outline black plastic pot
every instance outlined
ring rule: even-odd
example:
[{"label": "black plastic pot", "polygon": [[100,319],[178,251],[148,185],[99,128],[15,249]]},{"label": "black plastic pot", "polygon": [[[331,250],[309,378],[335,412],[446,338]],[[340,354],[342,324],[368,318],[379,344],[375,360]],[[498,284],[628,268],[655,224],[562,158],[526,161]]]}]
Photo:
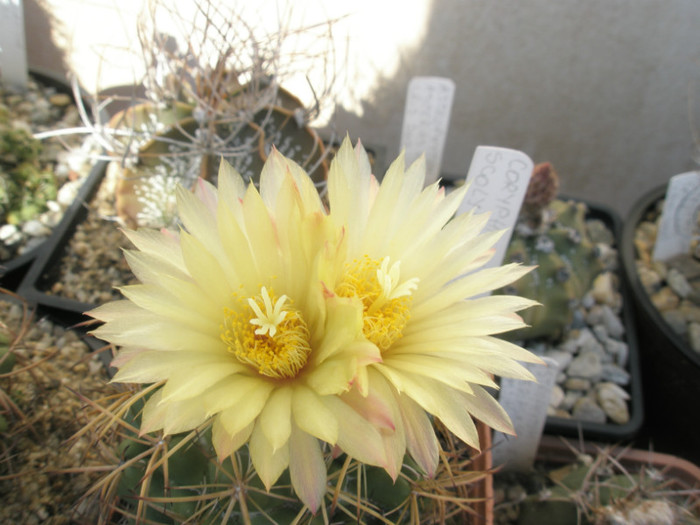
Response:
[{"label": "black plastic pot", "polygon": [[85,303],[46,293],[44,283],[55,275],[67,247],[78,225],[88,216],[88,205],[97,191],[106,173],[107,161],[99,161],[94,165],[89,176],[80,189],[74,202],[66,211],[63,218],[46,242],[46,246],[34,260],[19,286],[18,294],[26,299],[29,303],[38,307],[66,323],[79,323],[89,320],[83,314],[97,305]]},{"label": "black plastic pot", "polygon": [[[46,248],[48,240],[33,249],[29,250],[21,255],[6,261],[0,261],[0,286],[9,290],[17,290],[20,283],[27,272],[31,264]],[[29,74],[33,79],[43,85],[55,88],[59,92],[75,97],[72,88],[62,79],[48,72],[34,69],[32,69]]]},{"label": "black plastic pot", "polygon": [[656,450],[677,454],[700,464],[700,446],[697,432],[700,428],[698,404],[700,400],[700,354],[695,353],[684,339],[673,331],[652,303],[639,278],[636,266],[636,253],[634,245],[635,230],[642,219],[653,210],[659,200],[665,197],[666,189],[665,185],[649,192],[639,199],[629,213],[624,227],[621,248],[624,272],[634,303],[634,310],[637,323],[642,375],[646,400],[646,422],[642,437],[648,439]]},{"label": "black plastic pot", "polygon": [[[618,273],[620,280],[620,292],[623,298],[622,319],[625,326],[625,341],[629,348],[628,365],[628,371],[630,375],[630,383],[627,388],[631,398],[629,402],[630,420],[625,424],[606,423],[602,424],[572,419],[549,417],[545,420],[545,434],[575,437],[582,436],[587,439],[608,442],[617,442],[631,439],[640,431],[644,418],[644,410],[645,404],[643,399],[642,380],[635,319],[631,305],[632,298],[622,276],[622,265],[620,261]],[[618,253],[618,258],[622,237],[622,222],[619,216],[612,210],[599,204],[586,202],[589,211],[587,218],[601,220],[613,232]]]}]

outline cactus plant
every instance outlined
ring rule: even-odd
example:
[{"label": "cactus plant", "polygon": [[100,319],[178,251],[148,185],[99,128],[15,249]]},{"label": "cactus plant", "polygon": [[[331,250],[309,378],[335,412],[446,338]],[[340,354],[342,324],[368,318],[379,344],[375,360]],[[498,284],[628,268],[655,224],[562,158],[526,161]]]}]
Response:
[{"label": "cactus plant", "polygon": [[543,305],[524,312],[523,317],[530,327],[513,332],[508,337],[529,339],[539,337],[558,338],[571,322],[573,312],[603,267],[597,245],[589,238],[586,220],[587,207],[584,203],[557,199],[558,177],[549,162],[535,166],[518,222],[515,229],[505,257],[506,261],[537,266],[537,270],[525,276],[502,291],[534,299]]},{"label": "cactus plant", "polygon": [[700,486],[690,487],[688,480],[676,478],[671,470],[664,470],[662,465],[653,463],[651,453],[645,461],[638,462],[629,458],[637,457],[627,449],[615,450],[610,447],[594,447],[591,453],[579,452],[567,443],[575,460],[566,463],[546,466],[541,464],[535,476],[523,473],[508,473],[499,478],[498,485],[506,487],[514,480],[529,486],[527,495],[519,501],[505,501],[497,506],[496,523],[502,523],[499,518],[509,515],[518,525],[577,524],[614,525],[618,524],[637,525],[665,524],[692,525],[700,524]]},{"label": "cactus plant", "polygon": [[[113,162],[112,169],[117,170],[116,205],[118,215],[128,226],[170,226],[174,220],[173,212],[175,188],[178,182],[190,186],[198,177],[215,182],[220,158],[228,159],[249,181],[259,174],[272,146],[310,171],[316,183],[323,183],[327,170],[324,145],[314,131],[306,123],[298,121],[295,116],[303,109],[303,103],[279,87],[275,104],[262,107],[256,104],[246,110],[255,110],[248,122],[241,123],[231,117],[230,112],[242,110],[234,101],[239,96],[242,105],[246,98],[244,94],[229,95],[234,102],[219,107],[209,116],[197,116],[196,101],[178,102],[169,108],[161,109],[151,103],[145,103],[125,110],[112,118],[110,125],[116,130],[127,128],[142,131],[146,139],[139,147],[134,157],[127,163]],[[148,124],[155,121],[156,125],[150,131]],[[129,147],[125,141],[121,147]]]},{"label": "cactus plant", "polygon": [[179,524],[188,522],[225,524],[329,523],[382,523],[388,525],[402,523],[465,523],[479,497],[475,495],[475,486],[492,473],[474,469],[473,451],[438,423],[442,446],[440,467],[433,478],[425,479],[416,465],[407,457],[398,479],[394,483],[383,469],[365,465],[343,454],[337,455],[330,447],[324,455],[328,468],[325,504],[314,516],[295,495],[286,471],[268,493],[255,472],[246,445],[226,459],[218,459],[213,447],[211,429],[209,424],[190,432],[167,436],[156,433],[138,434],[142,406],[154,388],[148,387],[142,390],[126,387],[121,393],[106,398],[95,405],[96,411],[79,435],[93,436],[114,466],[84,497],[99,494],[101,510],[100,523],[107,523],[120,516],[127,523]]},{"label": "cactus plant", "polygon": [[0,107],[0,224],[4,223],[17,225],[29,220],[46,209],[47,202],[56,198],[57,184],[53,172],[42,169],[40,162],[42,146],[27,130],[13,126],[8,112],[4,107]]},{"label": "cactus plant", "polygon": [[[177,221],[172,212],[176,184],[191,186],[198,177],[215,182],[220,158],[227,159],[247,180],[254,180],[273,147],[302,166],[320,186],[327,174],[326,152],[323,143],[309,124],[328,96],[333,79],[331,62],[334,58],[329,31],[322,24],[299,28],[288,27],[292,22],[291,12],[279,12],[278,28],[271,33],[265,24],[253,22],[261,16],[204,0],[196,2],[195,20],[183,19],[180,6],[167,0],[158,0],[147,5],[138,27],[145,68],[145,96],[129,99],[130,107],[117,111],[108,122],[103,122],[98,111],[93,111],[96,122],[89,121],[87,110],[83,112],[85,122],[104,146],[113,161],[109,172],[116,177],[116,213],[127,226],[169,227]],[[282,87],[283,83],[301,75],[306,78],[315,102],[311,108]],[[159,27],[160,20],[171,17],[182,34],[165,35]],[[311,85],[308,63],[324,73],[323,78]],[[304,49],[297,49],[296,38],[314,39],[313,55],[309,55],[308,39],[303,42]],[[99,104],[103,108],[121,100],[109,99]]]}]

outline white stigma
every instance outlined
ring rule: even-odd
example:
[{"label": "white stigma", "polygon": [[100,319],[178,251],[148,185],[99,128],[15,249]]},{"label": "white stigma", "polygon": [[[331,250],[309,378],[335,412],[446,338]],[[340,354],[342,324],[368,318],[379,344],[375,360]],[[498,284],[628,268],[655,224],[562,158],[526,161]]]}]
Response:
[{"label": "white stigma", "polygon": [[251,298],[248,299],[248,304],[254,312],[257,317],[251,319],[250,324],[261,327],[255,330],[255,335],[264,335],[268,333],[270,337],[274,337],[277,331],[277,327],[285,318],[287,313],[283,308],[288,298],[285,294],[279,297],[273,306],[271,298],[264,285],[261,289],[261,295],[265,308],[265,312],[263,312],[255,300]]},{"label": "white stigma", "polygon": [[413,290],[417,288],[419,278],[411,278],[400,284],[399,285],[400,275],[400,261],[397,261],[389,267],[390,259],[388,256],[383,259],[380,267],[376,273],[378,282],[382,290],[382,294],[386,299],[391,300],[405,296],[410,296]]}]

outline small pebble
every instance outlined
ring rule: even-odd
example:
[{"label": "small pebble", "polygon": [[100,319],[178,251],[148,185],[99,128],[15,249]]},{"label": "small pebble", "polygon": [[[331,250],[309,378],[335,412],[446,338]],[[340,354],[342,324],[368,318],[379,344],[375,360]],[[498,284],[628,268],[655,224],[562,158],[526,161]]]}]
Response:
[{"label": "small pebble", "polygon": [[657,291],[658,292],[651,296],[651,300],[655,307],[661,312],[677,308],[680,302],[680,299],[670,287],[666,286]]},{"label": "small pebble", "polygon": [[596,401],[588,397],[583,397],[575,403],[572,412],[572,414],[575,419],[597,423],[605,423],[607,418],[605,412],[596,402]]},{"label": "small pebble", "polygon": [[684,275],[680,271],[675,268],[671,268],[667,275],[667,282],[669,286],[679,297],[684,298],[688,297],[693,291],[693,289]]},{"label": "small pebble", "polygon": [[591,351],[587,351],[574,358],[567,370],[568,376],[589,379],[600,377],[602,370],[602,366],[600,354],[597,352]]},{"label": "small pebble", "polygon": [[618,424],[625,424],[629,422],[630,416],[627,402],[630,396],[627,392],[616,384],[612,383],[601,383],[596,389],[596,394],[598,402],[600,406],[608,417]]}]

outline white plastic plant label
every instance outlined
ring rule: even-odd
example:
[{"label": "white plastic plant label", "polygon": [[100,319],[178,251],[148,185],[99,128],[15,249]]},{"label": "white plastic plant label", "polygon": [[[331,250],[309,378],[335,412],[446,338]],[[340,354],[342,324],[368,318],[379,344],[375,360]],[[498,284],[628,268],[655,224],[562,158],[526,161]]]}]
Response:
[{"label": "white plastic plant label", "polygon": [[505,378],[501,379],[501,387],[499,397],[499,402],[511,418],[516,434],[512,436],[498,432],[494,432],[492,453],[494,466],[502,466],[507,470],[529,470],[533,465],[546,420],[547,411],[558,371],[557,363],[553,360],[548,358],[543,358],[547,366],[530,363],[522,363],[535,376],[536,382]]},{"label": "white plastic plant label", "polygon": [[23,6],[21,0],[0,0],[0,78],[5,83],[24,88],[27,81],[27,64],[24,25]]},{"label": "white plastic plant label", "polygon": [[654,260],[668,260],[674,256],[687,252],[697,223],[698,214],[700,210],[700,172],[688,172],[671,177],[669,182],[653,255]]},{"label": "white plastic plant label", "polygon": [[425,154],[426,164],[426,185],[433,183],[439,178],[443,152],[449,124],[455,88],[455,84],[450,78],[434,77],[414,77],[409,83],[401,136],[400,147],[405,150],[407,165],[417,159],[421,154]]},{"label": "white plastic plant label", "polygon": [[492,267],[501,265],[527,189],[534,166],[533,161],[523,152],[511,149],[486,146],[478,146],[471,163],[466,180],[470,187],[457,213],[473,210],[479,213],[491,213],[485,231],[508,230],[499,240],[495,247],[496,252],[494,256],[484,267]]}]

